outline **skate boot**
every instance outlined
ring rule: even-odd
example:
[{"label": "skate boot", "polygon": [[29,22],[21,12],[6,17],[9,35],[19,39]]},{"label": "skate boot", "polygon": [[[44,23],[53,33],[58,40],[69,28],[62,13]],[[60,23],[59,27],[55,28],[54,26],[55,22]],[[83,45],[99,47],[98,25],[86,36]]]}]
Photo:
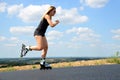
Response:
[{"label": "skate boot", "polygon": [[29,48],[28,50],[24,44],[22,44],[21,54],[20,57],[22,57],[26,55],[29,50]]},{"label": "skate boot", "polygon": [[22,46],[21,53],[20,57],[23,57],[25,55],[23,53],[25,49],[25,45],[23,43]]},{"label": "skate boot", "polygon": [[43,70],[48,69],[46,70],[51,69],[53,68],[50,66],[51,65],[46,62],[44,61],[46,60],[41,60],[40,62],[40,66],[41,66],[40,70]]}]

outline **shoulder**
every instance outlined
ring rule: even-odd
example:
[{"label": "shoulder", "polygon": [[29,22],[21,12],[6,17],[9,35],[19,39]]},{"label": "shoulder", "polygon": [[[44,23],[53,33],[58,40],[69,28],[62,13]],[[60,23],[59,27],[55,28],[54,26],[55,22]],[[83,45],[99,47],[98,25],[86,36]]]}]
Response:
[{"label": "shoulder", "polygon": [[51,19],[51,16],[50,16],[46,14],[44,17],[46,19]]}]

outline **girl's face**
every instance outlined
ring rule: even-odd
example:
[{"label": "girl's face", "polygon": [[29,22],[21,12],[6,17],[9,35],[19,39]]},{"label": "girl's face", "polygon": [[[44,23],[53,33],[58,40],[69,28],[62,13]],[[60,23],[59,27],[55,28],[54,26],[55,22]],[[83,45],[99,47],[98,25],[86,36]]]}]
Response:
[{"label": "girl's face", "polygon": [[54,9],[50,12],[51,16],[54,16],[56,12],[56,9]]}]

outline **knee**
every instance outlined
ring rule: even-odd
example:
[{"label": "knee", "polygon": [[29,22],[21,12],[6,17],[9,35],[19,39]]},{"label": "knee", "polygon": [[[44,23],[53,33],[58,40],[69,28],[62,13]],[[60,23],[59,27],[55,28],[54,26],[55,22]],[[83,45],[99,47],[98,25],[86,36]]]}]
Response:
[{"label": "knee", "polygon": [[44,48],[41,47],[38,47],[37,50],[40,51]]},{"label": "knee", "polygon": [[48,50],[48,47],[44,47],[42,50],[45,52],[49,51]]},{"label": "knee", "polygon": [[48,46],[47,46],[43,48],[45,49],[43,50],[48,50]]},{"label": "knee", "polygon": [[44,49],[46,52],[48,50],[48,46],[45,47],[39,46],[38,45],[37,50],[40,51]]},{"label": "knee", "polygon": [[48,46],[44,47],[47,49],[48,49]]}]

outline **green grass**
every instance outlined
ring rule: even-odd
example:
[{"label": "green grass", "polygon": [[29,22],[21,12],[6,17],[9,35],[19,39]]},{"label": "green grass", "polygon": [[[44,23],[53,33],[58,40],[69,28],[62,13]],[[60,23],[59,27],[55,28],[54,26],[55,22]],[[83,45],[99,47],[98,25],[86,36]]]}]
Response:
[{"label": "green grass", "polygon": [[15,71],[17,70],[12,67],[8,67],[5,69],[1,71],[3,72],[7,72],[11,71]]},{"label": "green grass", "polygon": [[[115,53],[115,55],[109,58],[106,59],[101,59],[102,60],[96,61],[96,60],[93,60],[92,63],[90,62],[91,60],[90,61],[89,60],[88,61],[83,62],[82,61],[77,63],[75,63],[74,61],[70,61],[65,63],[64,62],[58,62],[60,64],[54,63],[53,67],[57,66],[58,69],[59,67],[70,67],[71,66],[71,67],[79,64],[79,65],[83,65],[85,66],[90,64],[90,65],[93,65],[94,64],[95,65],[109,64],[110,63],[110,64],[120,64],[120,57],[119,57],[120,53],[118,52]],[[15,68],[14,66],[7,66],[5,65],[6,67],[2,67],[2,68],[0,68],[0,72],[9,72],[9,71],[16,71],[19,70],[18,68]],[[39,65],[28,65],[29,66],[29,69],[38,69],[39,68]],[[19,65],[21,71],[22,69],[26,69],[26,67],[22,66]],[[21,69],[21,68],[23,68]],[[75,63],[75,64],[74,64]],[[62,66],[61,66],[62,65]]]},{"label": "green grass", "polygon": [[117,51],[114,56],[107,60],[110,64],[111,63],[120,64],[120,56],[119,58],[120,52],[118,51]]},{"label": "green grass", "polygon": [[34,69],[38,68],[34,65],[31,67]]}]

